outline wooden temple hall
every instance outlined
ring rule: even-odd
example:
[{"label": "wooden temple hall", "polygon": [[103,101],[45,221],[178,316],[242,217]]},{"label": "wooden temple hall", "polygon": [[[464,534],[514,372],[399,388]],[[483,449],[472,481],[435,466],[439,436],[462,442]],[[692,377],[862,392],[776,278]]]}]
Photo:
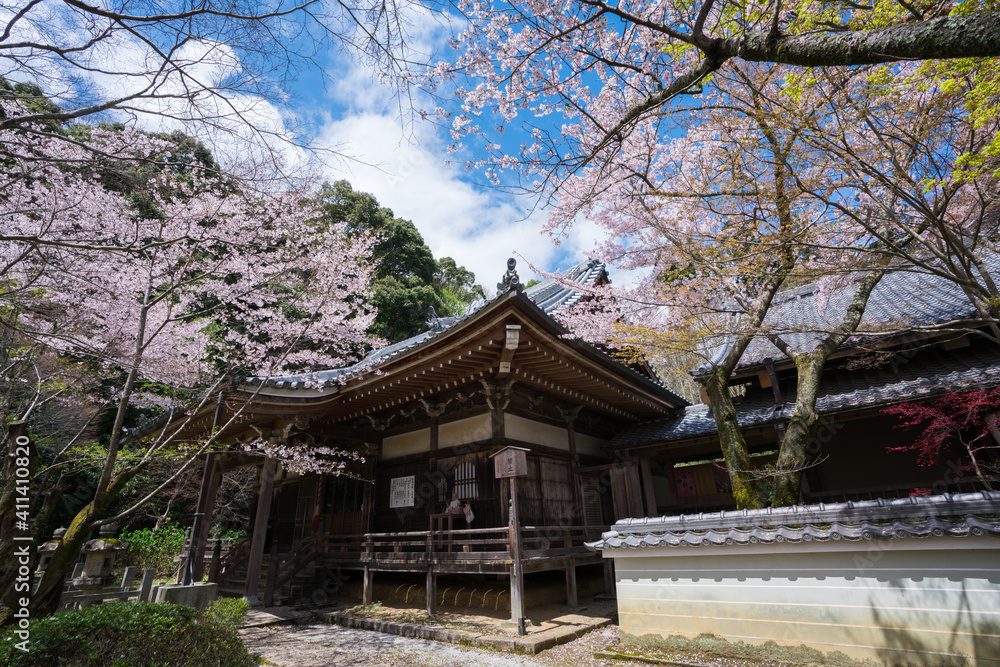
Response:
[{"label": "wooden temple hall", "polygon": [[[571,338],[556,318],[559,309],[585,299],[583,293],[566,287],[566,280],[594,286],[609,281],[603,263],[585,262],[552,279],[524,290],[511,259],[497,297],[464,318],[429,318],[427,332],[375,352],[355,366],[298,376],[247,379],[246,384],[191,421],[184,436],[193,439],[243,408],[243,412],[221,435],[234,449],[208,454],[189,558],[195,581],[207,571],[223,592],[263,602],[304,599],[331,580],[356,582],[365,604],[378,598],[380,581],[414,580],[432,612],[439,600],[438,577],[510,591],[512,611],[521,602],[513,584],[527,582],[529,603],[533,582],[541,578],[561,591],[564,572],[567,603],[576,604],[579,568],[598,583],[613,581],[609,563],[585,547],[618,519],[655,513],[656,503],[648,459],[610,453],[601,447],[626,425],[666,415],[687,403],[664,387],[645,365],[626,365],[600,349]],[[224,474],[251,465],[258,469],[251,534],[224,552],[206,547],[218,483]],[[260,437],[288,446],[330,446],[363,456],[342,475],[296,474],[272,460],[240,451],[236,443]],[[503,450],[522,453],[523,467],[516,478],[516,530],[510,523],[512,485],[493,456]]]}]

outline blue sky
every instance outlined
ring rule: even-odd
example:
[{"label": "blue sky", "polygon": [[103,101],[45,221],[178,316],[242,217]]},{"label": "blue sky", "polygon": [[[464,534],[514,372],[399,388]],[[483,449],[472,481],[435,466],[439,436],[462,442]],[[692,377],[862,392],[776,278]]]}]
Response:
[{"label": "blue sky", "polygon": [[[449,154],[449,130],[429,121],[411,120],[389,89],[378,85],[373,71],[342,54],[331,55],[326,66],[326,86],[319,71],[307,72],[294,86],[287,110],[297,117],[318,147],[338,150],[355,159],[327,159],[321,174],[328,180],[346,179],[358,190],[369,192],[398,216],[413,221],[437,257],[450,256],[473,272],[488,291],[496,286],[509,256],[518,256],[520,275],[525,282],[532,276],[528,261],[543,270],[563,269],[585,259],[584,253],[594,246],[596,230],[584,221],[558,244],[540,231],[546,212],[535,208],[531,196],[516,196],[487,186],[480,172],[466,170],[466,162],[477,157],[475,145],[468,142],[464,153]],[[446,32],[437,21],[426,17],[422,26],[418,17],[414,24],[420,47],[447,57]],[[514,132],[504,138],[507,146],[517,146],[519,140]],[[427,98],[421,99],[418,92],[416,102],[432,109],[437,103]]]},{"label": "blue sky", "polygon": [[[369,192],[398,216],[413,221],[437,258],[449,256],[475,273],[479,282],[490,291],[505,271],[507,257],[518,256],[521,278],[532,278],[529,262],[546,271],[568,267],[581,261],[598,236],[593,226],[582,221],[557,244],[540,232],[546,213],[536,208],[533,198],[513,196],[486,186],[481,173],[465,170],[466,161],[477,157],[474,143],[468,143],[466,153],[449,154],[449,129],[429,122],[414,122],[389,89],[379,85],[370,65],[360,63],[342,48],[317,56],[316,65],[267,99],[230,89],[223,98],[207,96],[187,98],[188,82],[175,74],[157,77],[157,96],[131,100],[129,112],[118,110],[90,118],[94,121],[113,120],[137,125],[149,131],[182,131],[204,140],[225,167],[265,164],[275,150],[292,166],[314,166],[321,180],[348,179],[357,190]],[[17,39],[81,46],[88,69],[67,67],[57,59],[41,59],[31,71],[8,60],[0,74],[11,80],[33,80],[58,102],[68,104],[83,91],[97,100],[121,98],[138,93],[148,87],[160,56],[126,30],[115,32],[92,47],[84,47],[91,35],[74,12],[56,1],[37,4],[15,30]],[[220,34],[217,39],[190,40],[174,53],[175,59],[189,63],[184,69],[193,79],[225,86],[245,72],[238,52]],[[433,62],[453,55],[445,44],[452,30],[428,10],[404,3],[415,61]],[[293,145],[273,139],[282,136],[304,137],[319,150],[333,150],[348,158],[327,159],[317,165]],[[438,103],[416,90],[416,105],[432,110]],[[502,140],[515,148],[521,142],[513,126]],[[263,128],[270,140],[262,141],[249,127]],[[12,18],[13,8],[0,8],[0,18]],[[315,44],[288,45],[308,53]],[[233,119],[233,110],[251,123],[243,125]],[[201,124],[188,120],[196,117],[211,119]]]}]

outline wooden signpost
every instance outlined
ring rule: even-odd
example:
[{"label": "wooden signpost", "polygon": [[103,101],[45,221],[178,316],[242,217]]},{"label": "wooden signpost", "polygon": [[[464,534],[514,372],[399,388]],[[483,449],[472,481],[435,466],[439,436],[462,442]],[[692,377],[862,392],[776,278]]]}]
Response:
[{"label": "wooden signpost", "polygon": [[493,455],[495,463],[495,476],[499,479],[506,478],[510,479],[510,510],[509,515],[510,537],[510,551],[512,560],[511,575],[511,598],[512,622],[517,625],[519,635],[523,636],[525,632],[523,573],[521,559],[521,537],[518,516],[517,488],[516,483],[517,477],[527,475],[526,449],[512,446],[508,446]]}]

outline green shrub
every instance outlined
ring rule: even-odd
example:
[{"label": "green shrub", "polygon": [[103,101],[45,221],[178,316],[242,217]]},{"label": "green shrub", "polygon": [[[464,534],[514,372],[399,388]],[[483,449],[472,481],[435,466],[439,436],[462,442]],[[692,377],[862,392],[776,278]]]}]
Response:
[{"label": "green shrub", "polygon": [[214,611],[199,612],[189,607],[160,603],[116,603],[91,607],[87,609],[60,613],[50,617],[32,620],[30,627],[30,650],[26,653],[16,648],[17,636],[10,629],[0,637],[0,664],[12,667],[88,666],[101,667],[250,667],[258,664],[257,660],[250,654],[237,632],[238,621],[234,615],[238,605],[221,605]]},{"label": "green shrub", "polygon": [[121,563],[127,566],[135,566],[141,569],[152,568],[156,570],[158,576],[168,576],[177,570],[177,564],[173,562],[173,558],[181,553],[186,530],[174,524],[166,524],[156,531],[147,528],[123,532],[120,539],[130,545],[123,555]]},{"label": "green shrub", "polygon": [[208,606],[204,615],[213,622],[221,626],[235,630],[239,628],[250,607],[249,603],[245,600],[241,598],[219,598]]}]

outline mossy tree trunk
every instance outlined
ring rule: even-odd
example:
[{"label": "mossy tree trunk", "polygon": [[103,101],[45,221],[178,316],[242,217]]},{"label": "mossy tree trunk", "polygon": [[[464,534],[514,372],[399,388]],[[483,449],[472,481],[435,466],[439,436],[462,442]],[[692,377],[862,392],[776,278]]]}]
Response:
[{"label": "mossy tree trunk", "polygon": [[[18,438],[28,438],[29,455],[27,464],[28,480],[33,480],[37,472],[37,449],[28,434],[26,422],[17,420],[9,425],[5,450],[5,463],[3,481],[3,492],[0,496],[0,627],[8,623],[13,613],[11,598],[16,594],[14,590],[19,567],[18,558],[15,557],[15,544],[14,537],[16,530],[18,489],[24,486],[18,486],[17,444]],[[22,502],[21,509],[25,508]]]},{"label": "mossy tree trunk", "polygon": [[768,114],[762,106],[759,96],[752,95],[756,111],[754,118],[772,153],[773,198],[778,225],[774,250],[775,262],[768,261],[760,268],[759,285],[754,301],[743,304],[745,315],[744,324],[733,336],[722,359],[716,362],[712,372],[704,382],[704,388],[711,404],[723,455],[732,485],[732,492],[738,509],[754,509],[766,507],[769,501],[760,486],[752,467],[749,451],[738,422],[737,413],[729,391],[729,381],[747,347],[758,335],[775,296],[797,263],[795,251],[796,223],[792,214],[792,203],[795,180],[787,160],[796,136],[782,138],[775,132]]},{"label": "mossy tree trunk", "polygon": [[127,483],[145,467],[144,462],[128,468],[118,471],[111,479],[105,491],[101,496],[101,504],[92,501],[77,513],[50,559],[37,590],[32,597],[29,611],[34,618],[56,613],[66,577],[72,569],[74,562],[81,552],[83,545],[89,540],[94,528],[101,524],[99,520]]},{"label": "mossy tree trunk", "polygon": [[776,468],[774,491],[771,504],[777,507],[795,505],[800,499],[802,473],[811,458],[816,452],[812,446],[818,422],[815,407],[824,367],[831,354],[838,350],[856,330],[862,318],[871,293],[884,274],[883,270],[872,270],[867,273],[857,285],[852,301],[838,326],[824,337],[816,348],[806,353],[799,353],[778,337],[773,335],[772,340],[795,364],[797,373],[796,382],[796,401],[780,447]]}]

